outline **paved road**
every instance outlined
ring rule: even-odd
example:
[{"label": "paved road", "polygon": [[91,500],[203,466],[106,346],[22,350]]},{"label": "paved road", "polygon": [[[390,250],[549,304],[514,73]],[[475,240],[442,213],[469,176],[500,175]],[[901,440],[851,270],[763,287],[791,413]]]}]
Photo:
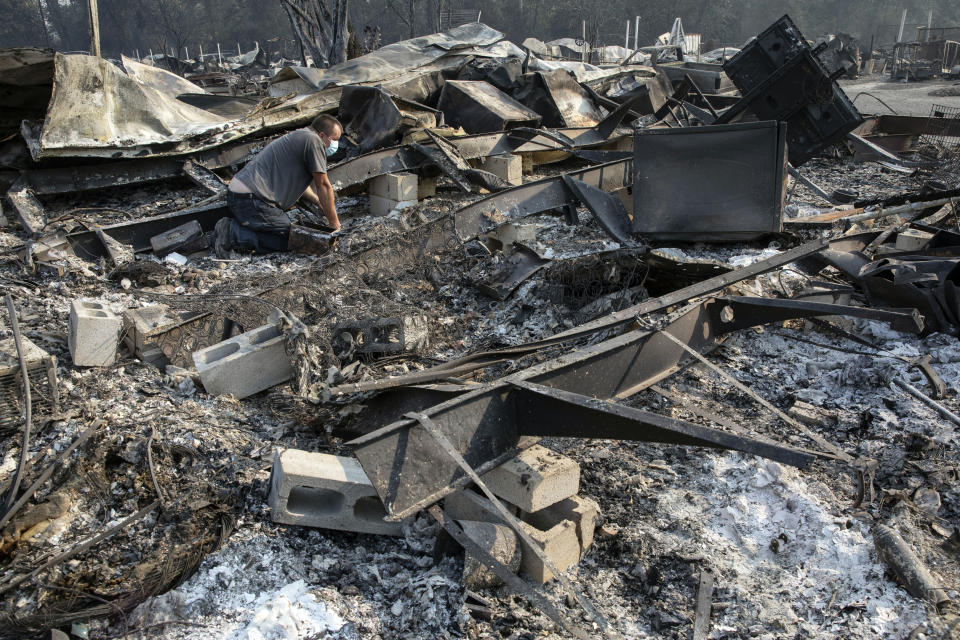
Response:
[{"label": "paved road", "polygon": [[[898,82],[890,81],[888,75],[873,75],[854,80],[841,80],[840,84],[862,114],[881,114],[890,113],[890,109],[901,115],[929,116],[931,103],[960,108],[960,81],[955,80],[949,81]],[[945,90],[957,95],[948,96],[930,96],[931,92]],[[889,110],[871,95],[889,105]]]}]

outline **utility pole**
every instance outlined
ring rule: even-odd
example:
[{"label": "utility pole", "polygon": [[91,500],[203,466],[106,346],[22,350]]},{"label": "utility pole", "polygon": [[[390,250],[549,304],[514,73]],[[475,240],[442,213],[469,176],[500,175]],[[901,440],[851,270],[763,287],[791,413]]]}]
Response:
[{"label": "utility pole", "polygon": [[100,32],[98,10],[97,0],[88,0],[89,14],[90,42],[90,52],[92,56],[101,57],[100,36]]},{"label": "utility pole", "polygon": [[585,19],[582,23],[582,42],[583,42],[581,54],[581,61],[585,63],[587,60],[587,51],[586,26],[586,22]]}]

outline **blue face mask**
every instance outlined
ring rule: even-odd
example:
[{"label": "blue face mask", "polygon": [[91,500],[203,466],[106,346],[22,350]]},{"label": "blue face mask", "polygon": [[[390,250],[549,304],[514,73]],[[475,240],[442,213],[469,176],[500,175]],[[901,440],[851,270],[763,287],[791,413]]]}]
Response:
[{"label": "blue face mask", "polygon": [[331,140],[328,147],[326,149],[326,156],[329,157],[333,155],[337,152],[338,148],[338,140]]}]

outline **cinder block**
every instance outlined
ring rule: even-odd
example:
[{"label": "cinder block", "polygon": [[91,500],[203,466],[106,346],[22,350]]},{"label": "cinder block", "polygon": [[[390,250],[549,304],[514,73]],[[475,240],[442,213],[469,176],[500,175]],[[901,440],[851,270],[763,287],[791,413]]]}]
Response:
[{"label": "cinder block", "polygon": [[897,233],[895,246],[898,251],[917,251],[923,249],[932,238],[933,234],[921,230],[911,229],[907,229]]},{"label": "cinder block", "polygon": [[[563,521],[547,530],[542,530],[526,523],[521,523],[525,530],[560,572],[578,563],[581,553],[581,548],[574,523],[569,521]],[[553,573],[533,550],[521,537],[520,541],[522,557],[521,562],[521,571],[542,584],[547,582],[555,577]]]},{"label": "cinder block", "polygon": [[600,512],[599,507],[595,501],[589,498],[581,496],[573,496],[534,513],[525,513],[521,515],[522,520],[541,530],[548,530],[564,521],[571,521],[575,526],[581,550],[581,557],[593,543],[595,526]]},{"label": "cinder block", "polygon": [[[491,522],[505,524],[503,520],[490,501],[484,496],[470,489],[462,489],[451,494],[444,498],[444,510],[452,518],[458,520]],[[510,505],[506,504],[507,509],[511,509]]]},{"label": "cinder block", "polygon": [[522,168],[523,163],[521,156],[510,154],[504,154],[502,155],[492,156],[486,157],[483,161],[483,169],[499,177],[513,185],[518,185],[522,184],[522,177],[523,173]]},{"label": "cinder block", "polygon": [[69,321],[68,344],[74,366],[108,366],[115,363],[122,319],[108,309],[104,304],[91,300],[78,299],[71,302]]},{"label": "cinder block", "polygon": [[369,195],[370,205],[370,213],[375,216],[381,217],[386,216],[396,210],[401,210],[407,207],[417,204],[417,199],[409,200],[399,201],[374,195]]},{"label": "cinder block", "polygon": [[270,324],[233,337],[229,339],[193,353],[192,357],[206,391],[212,395],[232,395],[239,399],[247,397],[288,380],[293,373],[290,361],[285,351],[285,338],[278,325]]},{"label": "cinder block", "polygon": [[534,445],[483,476],[483,480],[494,494],[530,513],[535,512],[577,494],[579,489],[580,469],[578,463],[541,445]]},{"label": "cinder block", "polygon": [[271,489],[268,501],[273,521],[279,523],[385,535],[402,535],[401,524],[383,521],[386,512],[384,506],[359,463],[352,458],[291,449],[287,449],[275,457],[271,479]]},{"label": "cinder block", "polygon": [[[568,519],[552,523],[545,518],[539,521],[545,523],[542,529],[538,524],[520,521],[524,529],[561,571],[577,563],[581,556],[581,544],[576,524]],[[484,521],[507,526],[506,524],[487,498],[471,490],[466,489],[447,496],[444,501],[444,510],[451,517],[458,520]],[[549,581],[554,576],[529,545],[519,538],[521,549],[521,571],[542,583]],[[522,520],[522,513],[517,518]]]},{"label": "cinder block", "polygon": [[[458,521],[464,532],[470,539],[514,573],[519,572],[522,554],[517,535],[509,526],[489,522],[467,521]],[[463,580],[464,586],[469,589],[492,588],[504,584],[502,580],[479,559],[468,550],[464,557]]]},{"label": "cinder block", "polygon": [[140,357],[144,351],[155,348],[155,344],[146,336],[153,330],[177,320],[170,315],[168,305],[158,304],[146,307],[125,310],[123,314],[123,339],[129,351]]},{"label": "cinder block", "polygon": [[395,201],[403,201],[416,200],[418,196],[418,175],[407,172],[382,175],[372,179],[368,191],[369,195]]},{"label": "cinder block", "polygon": [[426,177],[420,176],[419,179],[417,193],[417,199],[420,200],[431,197],[436,195],[437,176]]}]

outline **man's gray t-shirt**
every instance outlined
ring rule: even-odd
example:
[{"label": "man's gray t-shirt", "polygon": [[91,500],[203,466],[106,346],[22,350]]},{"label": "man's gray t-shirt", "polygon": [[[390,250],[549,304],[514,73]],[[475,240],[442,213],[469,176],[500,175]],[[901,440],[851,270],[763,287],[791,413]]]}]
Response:
[{"label": "man's gray t-shirt", "polygon": [[273,203],[285,210],[291,207],[301,196],[313,179],[313,173],[327,173],[326,149],[317,132],[311,128],[303,128],[289,133],[272,142],[260,152],[235,176],[254,193],[263,199]]}]

